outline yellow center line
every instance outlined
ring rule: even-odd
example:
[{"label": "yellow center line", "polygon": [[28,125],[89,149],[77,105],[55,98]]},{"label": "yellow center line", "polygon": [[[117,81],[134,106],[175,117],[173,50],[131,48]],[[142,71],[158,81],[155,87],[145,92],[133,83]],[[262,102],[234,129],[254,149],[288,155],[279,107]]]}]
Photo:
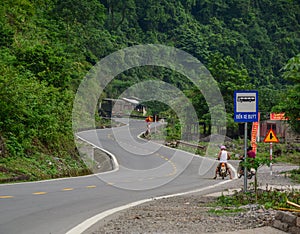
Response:
[{"label": "yellow center line", "polygon": [[[170,160],[172,159],[170,159],[165,156],[158,153],[156,153],[156,157],[157,156],[171,164],[172,168],[173,166],[173,171],[170,173],[165,175],[166,177],[175,175],[177,172],[177,168],[175,163]],[[154,178],[150,178],[148,179],[152,179]]]},{"label": "yellow center line", "polygon": [[36,192],[31,194],[35,195],[43,195],[48,193],[46,192]]},{"label": "yellow center line", "polygon": [[71,191],[75,189],[73,188],[65,188],[61,190],[65,191]]},{"label": "yellow center line", "polygon": [[94,185],[89,185],[91,186],[86,186],[86,188],[96,188],[96,186]]},{"label": "yellow center line", "polygon": [[113,136],[113,134],[108,134],[107,137],[108,139],[115,140]]},{"label": "yellow center line", "polygon": [[13,198],[13,196],[0,196],[0,200],[1,199]]}]

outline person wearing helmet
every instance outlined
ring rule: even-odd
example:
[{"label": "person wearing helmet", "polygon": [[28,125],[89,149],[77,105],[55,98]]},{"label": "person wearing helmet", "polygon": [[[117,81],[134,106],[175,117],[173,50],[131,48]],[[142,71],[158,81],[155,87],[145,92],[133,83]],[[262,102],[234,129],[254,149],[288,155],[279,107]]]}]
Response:
[{"label": "person wearing helmet", "polygon": [[223,144],[220,148],[220,151],[218,155],[219,164],[218,165],[215,172],[215,177],[212,179],[216,179],[217,177],[218,172],[220,169],[222,163],[225,163],[225,165],[230,176],[230,179],[232,179],[231,171],[229,167],[228,166],[227,162],[230,158],[230,154],[227,151],[225,146]]}]

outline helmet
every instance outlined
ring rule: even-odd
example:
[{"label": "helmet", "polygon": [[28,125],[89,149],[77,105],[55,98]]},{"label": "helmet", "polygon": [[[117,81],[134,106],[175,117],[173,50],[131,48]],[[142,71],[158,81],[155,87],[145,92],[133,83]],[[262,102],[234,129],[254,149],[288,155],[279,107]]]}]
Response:
[{"label": "helmet", "polygon": [[223,144],[220,148],[222,151],[222,149],[226,149],[226,148]]}]

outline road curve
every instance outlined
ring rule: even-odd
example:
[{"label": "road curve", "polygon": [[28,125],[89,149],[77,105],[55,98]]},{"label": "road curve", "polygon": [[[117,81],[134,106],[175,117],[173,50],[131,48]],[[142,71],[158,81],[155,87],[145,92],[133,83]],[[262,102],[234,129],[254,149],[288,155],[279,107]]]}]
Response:
[{"label": "road curve", "polygon": [[215,186],[221,181],[211,179],[217,161],[195,156],[185,152],[176,150],[137,138],[140,133],[146,129],[145,121],[130,120],[126,125],[117,128],[86,131],[78,133],[79,137],[100,148],[104,149],[114,155],[119,165],[118,169],[111,172],[80,177],[5,185],[0,185],[0,234],[13,234],[17,233],[28,234],[58,234],[65,233],[91,217],[96,217],[100,213],[135,202],[156,197],[199,189],[204,189],[210,186]]}]

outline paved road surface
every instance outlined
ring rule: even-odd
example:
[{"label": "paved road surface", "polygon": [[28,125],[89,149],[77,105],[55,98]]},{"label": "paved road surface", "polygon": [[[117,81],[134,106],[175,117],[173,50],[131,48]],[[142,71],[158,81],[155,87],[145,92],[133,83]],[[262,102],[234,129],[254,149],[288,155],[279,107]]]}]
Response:
[{"label": "paved road surface", "polygon": [[145,130],[145,122],[133,120],[128,125],[118,128],[89,131],[79,133],[80,137],[114,154],[119,164],[119,169],[112,172],[82,177],[30,183],[25,183],[6,185],[0,185],[0,234],[14,234],[18,233],[27,234],[58,234],[66,232],[85,220],[107,210],[139,200],[170,194],[178,193],[213,186],[223,181],[210,179],[213,174],[211,167],[215,168],[216,161],[200,158],[184,152],[178,151],[139,139],[135,137]]}]

